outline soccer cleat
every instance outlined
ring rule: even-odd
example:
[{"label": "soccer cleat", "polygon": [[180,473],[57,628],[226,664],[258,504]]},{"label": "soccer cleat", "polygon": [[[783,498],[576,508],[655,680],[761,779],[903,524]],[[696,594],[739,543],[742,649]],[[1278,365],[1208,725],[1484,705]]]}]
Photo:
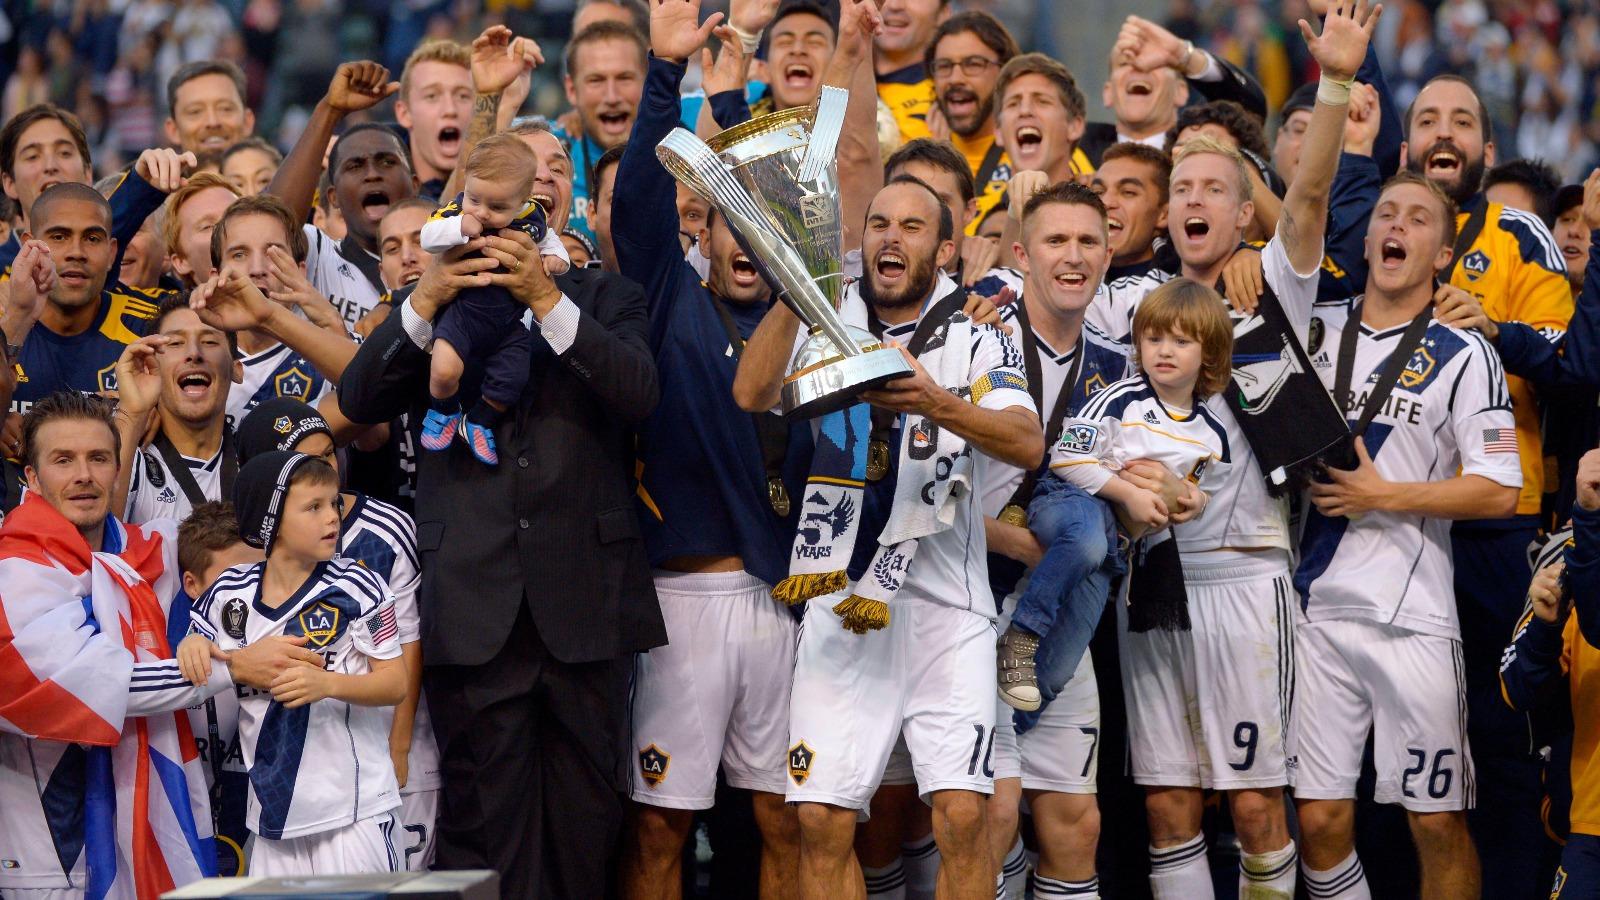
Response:
[{"label": "soccer cleat", "polygon": [[463,418],[460,424],[460,435],[470,448],[474,456],[484,464],[493,466],[499,463],[492,431],[490,428]]},{"label": "soccer cleat", "polygon": [[440,451],[447,448],[456,435],[461,419],[460,413],[445,413],[436,409],[429,409],[424,419],[420,440],[422,447],[430,451]]},{"label": "soccer cleat", "polygon": [[1042,704],[1035,668],[1035,657],[1040,641],[1038,637],[1012,626],[1000,638],[997,648],[997,678],[999,691],[1004,702],[1016,709],[1029,712],[1038,710]]}]

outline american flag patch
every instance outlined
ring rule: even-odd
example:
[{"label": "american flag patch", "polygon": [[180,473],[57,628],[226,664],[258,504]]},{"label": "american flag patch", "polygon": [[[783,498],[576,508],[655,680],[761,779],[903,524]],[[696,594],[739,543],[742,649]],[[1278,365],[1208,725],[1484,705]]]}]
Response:
[{"label": "american flag patch", "polygon": [[1490,428],[1483,430],[1484,450],[1489,453],[1518,453],[1518,447],[1515,428]]},{"label": "american flag patch", "polygon": [[367,626],[373,644],[379,644],[397,637],[398,633],[397,620],[393,603],[385,603],[381,608],[367,619]]}]

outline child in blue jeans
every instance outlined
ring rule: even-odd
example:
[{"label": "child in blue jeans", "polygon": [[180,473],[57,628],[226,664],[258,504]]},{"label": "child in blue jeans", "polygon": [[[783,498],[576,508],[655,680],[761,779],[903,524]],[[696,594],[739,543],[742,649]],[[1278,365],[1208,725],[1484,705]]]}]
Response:
[{"label": "child in blue jeans", "polygon": [[[1065,423],[1061,438],[1051,450],[1049,476],[1042,477],[1028,508],[1029,526],[1046,550],[1030,577],[1008,628],[999,641],[997,680],[1002,699],[1017,710],[1036,711],[1043,703],[1034,660],[1041,654],[1051,657],[1051,670],[1071,677],[1104,611],[1108,590],[1076,590],[1093,573],[1105,566],[1112,575],[1122,570],[1121,549],[1125,545],[1112,504],[1123,510],[1127,521],[1153,543],[1169,539],[1168,511],[1161,497],[1117,476],[1124,463],[1137,459],[1155,460],[1195,484],[1207,469],[1230,461],[1226,431],[1202,401],[1225,386],[1231,373],[1232,327],[1224,301],[1209,287],[1180,277],[1149,294],[1133,317],[1133,341],[1137,374],[1106,387]],[[1066,682],[1044,686],[1052,698]],[[1092,585],[1110,586],[1101,578]]]}]

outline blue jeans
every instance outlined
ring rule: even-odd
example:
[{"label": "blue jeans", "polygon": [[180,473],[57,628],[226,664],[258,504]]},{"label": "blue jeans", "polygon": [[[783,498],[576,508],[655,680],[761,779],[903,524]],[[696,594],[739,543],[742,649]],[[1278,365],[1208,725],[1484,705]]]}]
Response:
[{"label": "blue jeans", "polygon": [[1117,522],[1109,504],[1062,479],[1047,475],[1041,479],[1028,509],[1030,529],[1046,548],[1040,563],[1034,568],[1014,614],[1011,624],[1042,638],[1035,660],[1041,692],[1047,700],[1063,687],[1073,674],[1101,618],[1107,601],[1110,579],[1124,569],[1118,554]]}]

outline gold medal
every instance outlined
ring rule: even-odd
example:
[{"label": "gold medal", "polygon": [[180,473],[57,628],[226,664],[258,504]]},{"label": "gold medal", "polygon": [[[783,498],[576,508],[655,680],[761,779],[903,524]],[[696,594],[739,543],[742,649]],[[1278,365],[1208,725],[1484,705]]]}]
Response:
[{"label": "gold medal", "polygon": [[785,485],[779,477],[769,478],[767,485],[768,489],[769,502],[774,512],[780,517],[787,517],[791,510],[791,504]]},{"label": "gold medal", "polygon": [[1019,504],[1009,504],[1003,508],[997,517],[999,521],[1025,529],[1028,525],[1028,519],[1025,509]]},{"label": "gold medal", "polygon": [[870,440],[868,450],[866,468],[866,477],[868,481],[875,482],[882,480],[890,471],[890,459],[887,441],[877,440]]}]

